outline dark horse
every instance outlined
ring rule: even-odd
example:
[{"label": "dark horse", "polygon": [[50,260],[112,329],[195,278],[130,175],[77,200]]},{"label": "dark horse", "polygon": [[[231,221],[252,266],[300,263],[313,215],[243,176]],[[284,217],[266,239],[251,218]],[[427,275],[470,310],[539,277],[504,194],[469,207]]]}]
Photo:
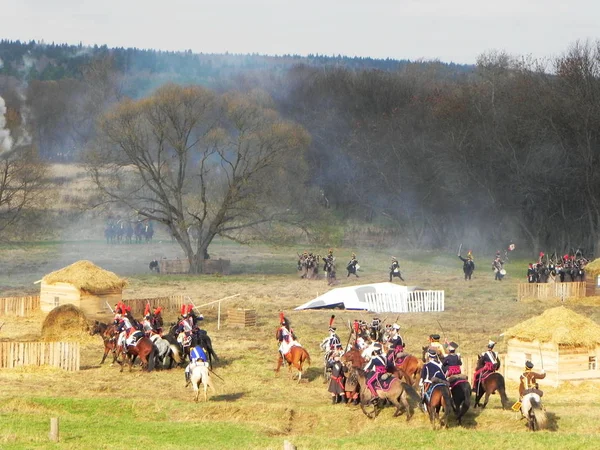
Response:
[{"label": "dark horse", "polygon": [[[311,363],[310,357],[307,351],[302,347],[295,345],[293,345],[285,356],[286,363],[288,364],[288,369],[290,373],[293,366],[297,369],[298,373],[298,382],[300,383],[302,376],[304,368],[304,363],[308,367]],[[278,373],[281,367],[283,362],[283,358],[279,352],[279,355],[275,372]]]},{"label": "dark horse", "polygon": [[111,325],[97,321],[96,320],[93,326],[90,331],[90,335],[94,335],[98,334],[102,337],[104,344],[104,353],[100,364],[103,364],[109,352],[113,352],[113,363],[117,361],[116,348],[116,342],[117,338],[115,325],[111,324]]},{"label": "dark horse", "polygon": [[209,366],[212,370],[214,360],[218,360],[218,357],[213,348],[211,339],[205,330],[197,328],[190,336],[186,336],[183,338],[183,342],[179,342],[176,330],[177,330],[178,325],[173,323],[168,334],[161,336],[171,344],[176,346],[181,350],[181,355],[177,355],[183,360],[189,355],[192,348],[199,345],[205,352],[208,358]]},{"label": "dark horse", "polygon": [[[441,427],[448,428],[448,417],[451,408],[454,409],[449,389],[445,383],[437,383],[433,382],[433,387],[428,395],[426,395],[426,400],[425,400],[431,423],[435,431],[438,420]],[[443,415],[440,417],[440,411],[443,410]]]},{"label": "dark horse", "polygon": [[470,407],[471,386],[465,376],[462,376],[451,376],[448,380],[450,384],[450,390],[456,416],[459,425],[462,425],[462,418],[466,413]]},{"label": "dark horse", "polygon": [[[129,371],[132,372],[133,361],[134,357],[139,357],[142,363],[142,367],[149,372],[153,370],[155,362],[155,348],[153,342],[142,334],[142,337],[133,345],[128,345],[126,352],[123,352],[124,356],[124,361],[118,361],[121,366],[121,371],[122,373],[125,361],[129,366]],[[137,333],[142,333],[138,331]]]},{"label": "dark horse", "polygon": [[[504,378],[499,372],[487,373],[481,373],[475,387],[476,396],[475,398],[474,409],[478,406],[485,408],[489,400],[489,396],[497,391],[500,395],[501,404],[503,409],[509,409],[509,402],[506,395]],[[485,365],[480,355],[476,366],[476,370],[480,369]],[[483,405],[479,403],[484,394],[485,394]]]}]

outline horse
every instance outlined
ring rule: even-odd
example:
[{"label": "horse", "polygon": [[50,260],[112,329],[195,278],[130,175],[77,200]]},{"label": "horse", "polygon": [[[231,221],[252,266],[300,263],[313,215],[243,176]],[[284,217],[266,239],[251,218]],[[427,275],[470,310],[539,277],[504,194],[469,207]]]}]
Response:
[{"label": "horse", "polygon": [[204,365],[197,365],[191,370],[190,377],[190,381],[192,385],[193,389],[195,393],[194,400],[198,402],[200,391],[200,385],[202,382],[204,394],[204,401],[206,402],[208,399],[207,392],[209,387],[215,392],[217,392],[212,382],[210,375],[209,369]]},{"label": "horse", "polygon": [[[304,363],[308,367],[311,363],[310,357],[307,351],[302,347],[297,345],[293,345],[285,356],[285,360],[288,365],[288,370],[291,374],[292,367],[296,368],[298,372],[298,384],[301,380],[304,367]],[[283,362],[283,358],[280,352],[277,362],[277,366],[275,372],[278,374]]]},{"label": "horse", "polygon": [[[432,387],[428,388],[428,392],[425,396],[425,401],[431,424],[435,431],[437,422],[439,421],[440,427],[448,428],[448,417],[450,412],[450,408],[454,409],[454,407],[448,386],[444,383],[436,383],[434,382]],[[440,417],[440,412],[443,408],[443,415]]]},{"label": "horse", "polygon": [[[346,378],[345,387],[345,394],[348,401],[353,400],[355,405],[358,405],[359,400],[360,388],[357,377],[355,372],[350,371]],[[363,368],[368,361],[364,358],[363,358],[360,351],[354,348],[353,348],[344,353],[341,359],[347,369],[358,368]]]},{"label": "horse", "polygon": [[421,373],[424,363],[416,357],[409,354],[403,358],[401,364],[394,364],[389,366],[389,371],[393,373],[400,378],[404,377],[407,383],[414,387],[418,385],[420,379]]},{"label": "horse", "polygon": [[[128,345],[125,353],[124,351],[124,360],[126,360],[129,366],[129,371],[132,372],[133,360],[134,357],[139,357],[142,362],[142,367],[149,372],[153,370],[155,361],[155,347],[152,341],[148,338],[144,336],[139,339],[134,345]],[[118,361],[121,367],[120,372],[123,372],[124,362],[126,361]]]},{"label": "horse", "polygon": [[104,353],[100,364],[103,364],[109,352],[113,351],[113,363],[117,360],[116,349],[116,328],[114,324],[109,325],[95,320],[94,326],[91,328],[90,333],[91,336],[98,334],[102,337],[104,345]]},{"label": "horse", "polygon": [[170,344],[175,344],[181,347],[181,359],[185,361],[185,357],[188,356],[192,348],[198,345],[202,347],[208,357],[209,367],[211,370],[213,366],[213,360],[218,360],[218,356],[212,346],[212,342],[206,331],[201,329],[198,329],[189,336],[185,336],[182,340],[178,338],[177,332],[178,324],[172,324],[169,333],[162,337],[168,340]]},{"label": "horse", "polygon": [[530,431],[536,431],[545,429],[547,425],[547,415],[541,403],[541,398],[539,394],[532,392],[524,395],[521,401],[520,411],[527,420],[527,426]]},{"label": "horse", "polygon": [[408,401],[409,395],[418,401],[418,395],[410,385],[401,381],[397,377],[392,377],[388,387],[385,391],[375,382],[373,386],[375,390],[376,396],[373,395],[367,384],[366,374],[364,370],[360,368],[352,368],[351,373],[356,376],[360,389],[360,403],[362,411],[368,418],[373,419],[378,415],[386,400],[392,403],[397,408],[393,416],[396,417],[406,412],[408,422],[415,412]]},{"label": "horse", "polygon": [[456,417],[459,425],[462,425],[462,418],[466,413],[470,407],[471,386],[465,376],[451,376],[448,380],[450,384],[450,391]]},{"label": "horse", "polygon": [[175,361],[178,364],[182,363],[183,361],[179,352],[179,346],[176,344],[171,344],[167,339],[163,339],[159,334],[153,333],[148,337],[152,341],[156,348],[156,362],[160,363],[160,367],[165,368],[165,362],[167,357],[170,357],[168,368],[170,369]]},{"label": "horse", "polygon": [[137,221],[135,225],[134,230],[135,242],[139,244],[140,243],[142,243],[142,241],[144,233],[144,226],[142,222],[143,221]]},{"label": "horse", "polygon": [[[481,373],[475,387],[476,396],[475,399],[474,408],[480,406],[485,408],[489,400],[489,396],[497,391],[499,392],[503,410],[509,408],[509,402],[506,394],[504,377],[500,373],[494,372],[493,373],[487,374]],[[476,370],[480,369],[485,365],[480,354],[477,363]],[[479,404],[480,400],[485,393],[485,396],[483,405]]]}]

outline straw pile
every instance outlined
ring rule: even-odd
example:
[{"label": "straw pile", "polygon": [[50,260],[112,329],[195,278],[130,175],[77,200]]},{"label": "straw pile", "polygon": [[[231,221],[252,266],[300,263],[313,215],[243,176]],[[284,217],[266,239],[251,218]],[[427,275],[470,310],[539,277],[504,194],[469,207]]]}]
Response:
[{"label": "straw pile", "polygon": [[526,341],[532,341],[537,340],[543,343],[555,343],[561,345],[579,347],[595,348],[596,344],[600,344],[600,325],[585,316],[580,315],[562,306],[546,310],[542,315],[535,317],[516,325],[508,330],[504,333],[506,338],[515,338]]},{"label": "straw pile", "polygon": [[85,314],[75,306],[70,304],[66,304],[55,308],[51,311],[43,322],[41,334],[43,340],[48,341],[81,340],[89,336],[89,325]]},{"label": "straw pile", "polygon": [[585,269],[586,277],[588,277],[588,279],[595,279],[599,274],[600,276],[600,258],[599,258],[585,265]]},{"label": "straw pile", "polygon": [[92,293],[103,292],[116,289],[121,289],[126,286],[127,281],[121,278],[114,273],[100,268],[91,262],[86,260],[82,260],[47,275],[41,280],[48,284],[53,284],[61,282],[71,284],[82,290]]}]

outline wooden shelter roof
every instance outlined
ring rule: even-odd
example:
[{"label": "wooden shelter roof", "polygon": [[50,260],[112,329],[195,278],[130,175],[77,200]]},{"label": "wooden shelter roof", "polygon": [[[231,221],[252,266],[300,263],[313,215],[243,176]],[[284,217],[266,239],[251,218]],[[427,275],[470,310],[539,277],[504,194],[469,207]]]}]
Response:
[{"label": "wooden shelter roof", "polygon": [[124,288],[127,284],[127,280],[121,278],[114,273],[101,268],[89,261],[85,260],[80,260],[62,269],[52,272],[44,277],[42,281],[48,284],[53,284],[61,282],[71,284],[82,290],[92,293]]},{"label": "wooden shelter roof", "polygon": [[532,341],[537,340],[542,343],[553,343],[566,346],[595,348],[600,342],[600,325],[590,319],[562,306],[546,310],[543,314],[529,319],[514,326],[503,333],[507,339],[514,338],[525,341]]}]

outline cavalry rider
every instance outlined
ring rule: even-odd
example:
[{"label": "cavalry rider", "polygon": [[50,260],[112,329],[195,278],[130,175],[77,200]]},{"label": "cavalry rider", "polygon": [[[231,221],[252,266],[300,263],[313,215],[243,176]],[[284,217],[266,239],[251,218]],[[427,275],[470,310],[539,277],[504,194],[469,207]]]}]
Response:
[{"label": "cavalry rider", "polygon": [[150,311],[150,307],[149,303],[147,303],[145,308],[143,321],[142,322],[142,327],[144,334],[148,337],[156,332],[154,328],[153,318],[151,313]]},{"label": "cavalry rider", "polygon": [[422,401],[421,403],[423,408],[425,409],[426,399],[426,395],[429,389],[432,384],[447,383],[446,377],[443,370],[442,365],[439,360],[437,349],[430,347],[427,352],[428,362],[423,367],[419,384],[421,388]]},{"label": "cavalry rider", "polygon": [[404,281],[401,274],[399,267],[399,263],[396,257],[392,257],[391,262],[389,278],[389,281],[392,282],[392,278],[394,277],[398,277],[402,281]]},{"label": "cavalry rider", "polygon": [[466,258],[463,258],[460,254],[459,252],[458,256],[459,258],[463,263],[463,271],[465,276],[465,280],[471,280],[471,278],[472,274],[475,269],[475,265],[473,259],[472,251],[470,250],[469,250]]},{"label": "cavalry rider", "polygon": [[542,397],[543,393],[539,388],[537,381],[539,379],[543,379],[546,377],[546,373],[543,368],[540,374],[532,371],[534,364],[530,361],[526,361],[525,366],[525,370],[520,377],[519,394],[520,401],[522,400],[523,396],[530,393],[534,393]]},{"label": "cavalry rider", "polygon": [[116,331],[119,335],[117,342],[117,346],[121,346],[123,353],[127,353],[127,346],[133,344],[130,338],[132,337],[136,329],[132,324],[128,312],[128,308],[122,303],[118,303],[115,309],[115,313],[116,313],[114,322],[116,326]]},{"label": "cavalry rider", "polygon": [[201,346],[197,345],[191,350],[190,355],[190,363],[186,367],[185,371],[186,387],[190,384],[190,374],[192,369],[198,365],[208,365],[207,363],[208,359],[206,354]]},{"label": "cavalry rider", "polygon": [[442,367],[445,374],[447,378],[454,375],[460,375],[462,362],[460,355],[455,352],[459,345],[454,342],[450,342],[447,347],[449,354],[443,359],[442,363]]},{"label": "cavalry rider", "polygon": [[367,386],[372,393],[373,397],[378,397],[373,386],[373,381],[378,380],[379,382],[379,376],[387,372],[386,360],[382,355],[382,347],[380,343],[373,344],[373,350],[371,354],[372,355],[371,359],[364,368],[365,373],[366,371]]},{"label": "cavalry rider", "polygon": [[440,338],[440,334],[431,334],[429,337],[429,346],[430,348],[434,348],[437,352],[440,359],[442,359],[446,357],[447,356],[444,345],[439,342]]},{"label": "cavalry rider", "polygon": [[332,355],[338,346],[341,346],[341,342],[340,339],[336,333],[336,328],[332,326],[335,316],[332,314],[329,324],[330,325],[329,330],[329,336],[325,338],[322,342],[320,346],[327,356]]},{"label": "cavalry rider", "polygon": [[280,326],[277,332],[277,339],[280,344],[279,347],[279,352],[284,362],[286,361],[285,356],[290,350],[293,345],[300,345],[296,342],[296,338],[290,326],[289,320],[284,316],[283,312],[280,312]]},{"label": "cavalry rider", "polygon": [[478,388],[478,385],[483,377],[488,374],[495,372],[500,369],[500,361],[497,353],[493,351],[495,345],[495,341],[489,340],[487,348],[487,351],[480,356],[483,363],[482,367],[474,373],[473,380],[473,391],[477,392]]},{"label": "cavalry rider", "polygon": [[352,252],[351,258],[347,266],[347,273],[348,271],[347,277],[348,277],[352,274],[354,274],[358,279],[359,277],[357,273],[358,261],[356,258],[356,254]]},{"label": "cavalry rider", "polygon": [[398,364],[409,354],[404,352],[405,343],[399,333],[400,327],[396,322],[391,327],[391,334],[388,340],[391,349],[388,355],[388,361],[394,365]]}]

